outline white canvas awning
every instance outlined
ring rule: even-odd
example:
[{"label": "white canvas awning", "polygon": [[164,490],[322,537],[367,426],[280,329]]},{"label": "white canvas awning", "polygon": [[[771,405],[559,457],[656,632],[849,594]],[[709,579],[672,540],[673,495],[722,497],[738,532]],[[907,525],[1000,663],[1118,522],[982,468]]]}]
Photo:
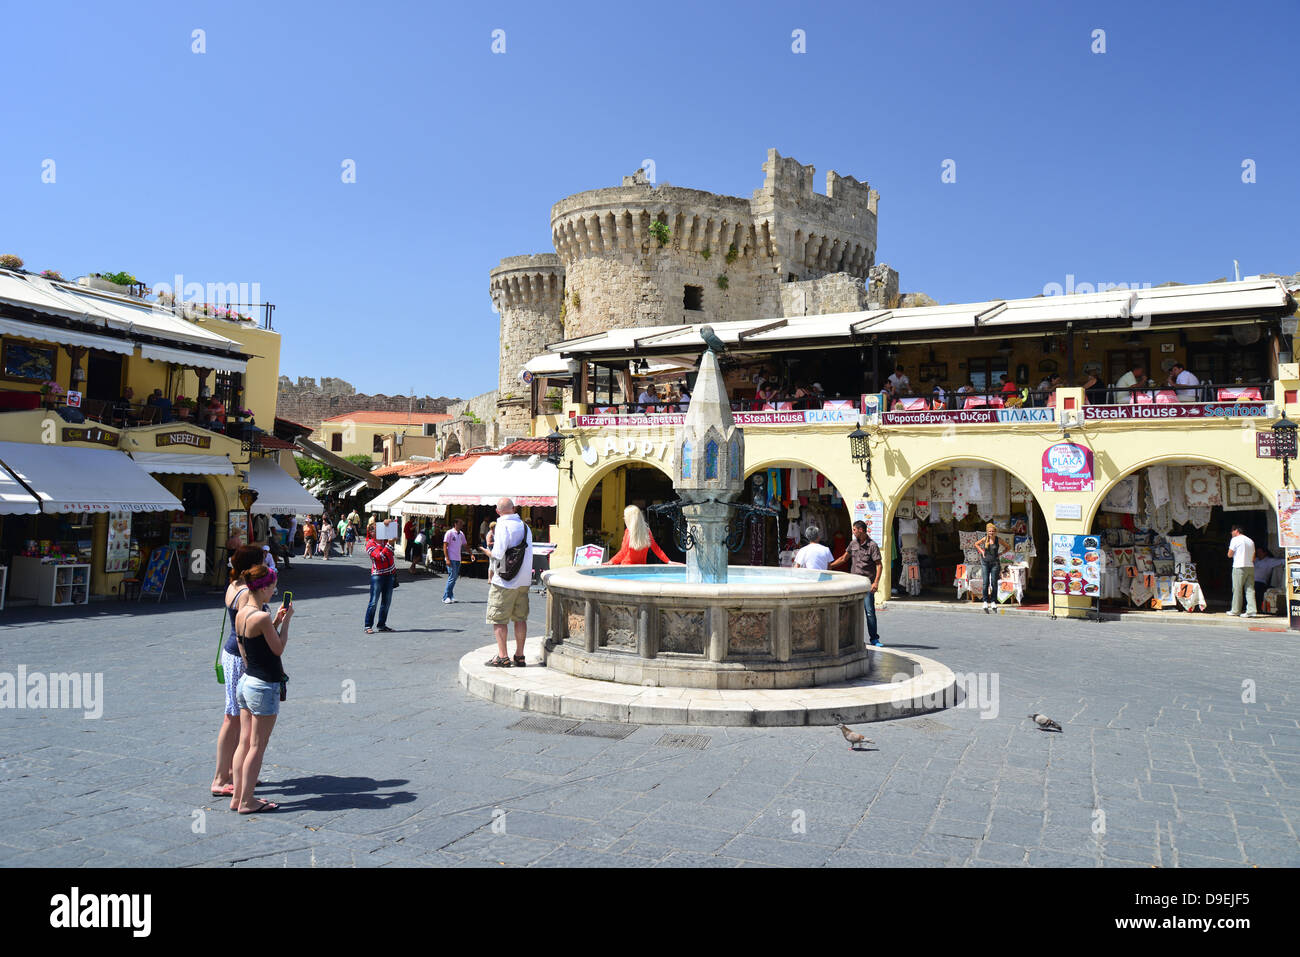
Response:
[{"label": "white canvas awning", "polygon": [[2,466],[0,466],[0,515],[25,514],[40,514],[40,503],[27,491],[15,477]]},{"label": "white canvas awning", "polygon": [[398,478],[394,484],[373,499],[367,506],[367,510],[373,512],[393,512],[393,514],[401,514],[401,508],[397,506],[400,501],[420,484],[421,479],[409,477]]},{"label": "white canvas awning", "polygon": [[0,333],[17,337],[66,345],[87,347],[103,351],[125,355],[132,355],[136,346],[133,342],[123,339],[116,339],[84,332],[24,322],[5,318],[0,320]]},{"label": "white canvas awning", "polygon": [[364,481],[359,481],[341,493],[340,497],[352,497],[362,490],[366,488],[368,483]]},{"label": "white canvas awning", "polygon": [[248,363],[243,359],[205,354],[174,348],[141,344],[142,357],[184,366],[215,370],[222,372],[234,372],[245,373]]},{"label": "white canvas awning", "polygon": [[221,455],[211,455],[161,452],[132,452],[131,457],[148,472],[155,474],[197,474],[234,475],[235,469],[228,457]]},{"label": "white canvas awning", "polygon": [[419,486],[407,493],[402,502],[402,514],[409,516],[422,516],[443,517],[446,513],[446,505],[434,501],[432,497],[434,490],[440,487],[450,476],[446,474],[439,474],[416,480]]},{"label": "white canvas awning", "polygon": [[443,504],[494,505],[503,497],[511,498],[517,506],[556,506],[558,491],[558,468],[540,457],[484,456],[465,472],[448,478],[435,493],[430,496],[433,501]]},{"label": "white canvas awning", "polygon": [[249,512],[253,514],[319,514],[323,512],[323,505],[305,490],[300,484],[274,461],[267,459],[255,459],[249,464],[248,485],[258,492],[258,497]]},{"label": "white canvas awning", "polygon": [[27,443],[0,442],[0,462],[38,496],[43,513],[74,513],[120,511],[141,512],[182,510],[183,504],[122,451]]}]

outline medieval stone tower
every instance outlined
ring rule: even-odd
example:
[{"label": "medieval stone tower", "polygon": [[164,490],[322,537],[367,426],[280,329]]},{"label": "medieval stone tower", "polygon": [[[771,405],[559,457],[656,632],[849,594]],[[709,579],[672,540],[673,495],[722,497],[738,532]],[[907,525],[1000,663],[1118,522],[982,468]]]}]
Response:
[{"label": "medieval stone tower", "polygon": [[744,320],[864,309],[870,301],[888,304],[897,294],[897,272],[875,264],[878,193],[852,177],[827,172],[825,195],[814,192],[814,169],[771,149],[763,166],[764,184],[748,199],[650,183],[642,171],[623,179],[622,186],[582,192],[557,202],[550,213],[555,254],[509,257],[491,272],[491,292],[502,317],[499,390],[504,430],[521,435],[527,432],[527,410],[510,404],[525,391],[517,379],[522,365],[552,342],[616,328]]}]

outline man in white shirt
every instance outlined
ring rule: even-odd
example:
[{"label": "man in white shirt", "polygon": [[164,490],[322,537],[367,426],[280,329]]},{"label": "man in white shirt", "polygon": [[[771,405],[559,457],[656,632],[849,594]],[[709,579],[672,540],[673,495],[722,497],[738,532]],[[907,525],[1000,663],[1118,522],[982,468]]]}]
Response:
[{"label": "man in white shirt", "polygon": [[806,528],[804,533],[809,543],[799,550],[793,558],[793,567],[820,570],[827,570],[833,558],[831,550],[820,543],[821,535],[820,529],[816,525],[811,525]]},{"label": "man in white shirt", "polygon": [[638,397],[638,403],[643,406],[654,404],[657,400],[655,395],[652,393],[650,384],[647,383],[642,389]]},{"label": "man in white shirt", "polygon": [[[1200,380],[1181,363],[1175,362],[1171,368],[1170,376],[1168,384],[1172,386],[1187,386],[1194,387],[1200,385]],[[1197,392],[1196,388],[1178,388],[1176,392],[1180,402],[1192,402],[1196,400]]]},{"label": "man in white shirt", "polygon": [[[1248,618],[1256,617],[1256,608],[1255,593],[1253,588],[1255,547],[1253,541],[1245,535],[1241,526],[1234,524],[1227,554],[1232,560],[1232,606],[1227,615]],[[1242,601],[1243,593],[1245,597],[1246,611],[1242,613]]]},{"label": "man in white shirt", "polygon": [[[485,664],[494,667],[525,667],[524,648],[527,631],[527,618],[529,611],[528,593],[533,571],[531,532],[517,514],[513,501],[509,498],[501,498],[497,505],[498,518],[491,555],[492,560],[486,622],[492,625],[497,645],[497,656]],[[513,577],[505,578],[506,552],[522,543],[526,544],[522,563]],[[507,656],[507,627],[510,622],[514,623],[516,646],[513,660]]]},{"label": "man in white shirt", "polygon": [[895,372],[888,377],[888,380],[894,387],[898,395],[902,395],[910,393],[911,387],[909,377],[905,374],[903,365],[900,364],[896,366]]}]

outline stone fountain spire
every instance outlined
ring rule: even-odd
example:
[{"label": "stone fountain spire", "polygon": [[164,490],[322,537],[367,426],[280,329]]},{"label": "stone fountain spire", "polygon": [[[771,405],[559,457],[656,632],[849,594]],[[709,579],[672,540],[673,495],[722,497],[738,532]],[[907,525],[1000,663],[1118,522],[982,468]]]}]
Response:
[{"label": "stone fountain spire", "polygon": [[[712,336],[711,348],[701,356],[698,375],[678,441],[674,485],[682,504],[682,514],[694,539],[694,547],[686,551],[688,582],[723,583],[727,581],[728,550],[726,544],[726,530],[732,511],[730,504],[738,498],[744,487],[744,431],[736,426],[715,351],[721,344]],[[707,343],[713,333],[708,326],[700,330]]]}]

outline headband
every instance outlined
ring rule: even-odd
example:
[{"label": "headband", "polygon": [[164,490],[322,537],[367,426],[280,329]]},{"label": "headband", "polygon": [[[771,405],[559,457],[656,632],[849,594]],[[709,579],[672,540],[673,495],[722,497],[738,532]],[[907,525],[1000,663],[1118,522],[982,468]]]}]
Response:
[{"label": "headband", "polygon": [[263,589],[269,585],[274,584],[277,580],[278,576],[276,570],[268,570],[267,574],[263,577],[257,580],[248,582],[248,587],[254,591]]}]

